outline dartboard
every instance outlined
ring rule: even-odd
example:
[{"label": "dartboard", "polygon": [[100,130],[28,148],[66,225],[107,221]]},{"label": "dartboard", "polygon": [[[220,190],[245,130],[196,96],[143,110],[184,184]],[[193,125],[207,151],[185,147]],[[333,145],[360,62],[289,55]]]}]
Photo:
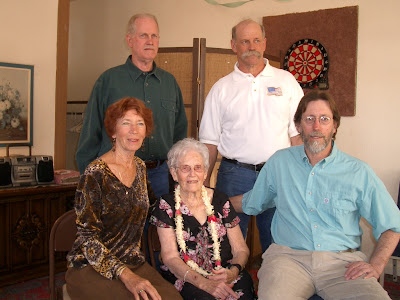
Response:
[{"label": "dartboard", "polygon": [[327,52],[324,46],[318,41],[311,39],[302,39],[293,44],[288,50],[284,60],[283,68],[292,74],[303,88],[320,88],[324,89],[328,88],[327,79],[328,65],[329,65]]}]

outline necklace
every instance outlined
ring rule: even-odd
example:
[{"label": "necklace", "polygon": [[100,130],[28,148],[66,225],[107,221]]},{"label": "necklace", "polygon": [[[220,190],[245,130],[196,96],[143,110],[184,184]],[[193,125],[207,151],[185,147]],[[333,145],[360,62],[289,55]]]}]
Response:
[{"label": "necklace", "polygon": [[120,176],[120,181],[125,191],[125,194],[128,195],[128,190],[126,188],[125,184],[123,182],[123,178],[120,171],[118,169],[119,178]]},{"label": "necklace", "polygon": [[[186,245],[185,241],[183,237],[183,220],[182,213],[180,209],[181,205],[180,186],[178,185],[175,190],[175,202],[176,200],[175,208],[175,220],[177,241],[180,248],[183,253],[185,263],[192,269],[204,276],[212,275],[203,269],[187,255],[186,250]],[[207,220],[208,224],[211,229],[211,234],[213,242],[213,257],[215,261],[216,269],[221,268],[220,245],[216,225],[216,218],[214,214],[214,210],[207,193],[206,187],[202,186],[201,195],[202,200],[206,208],[207,216]]]}]

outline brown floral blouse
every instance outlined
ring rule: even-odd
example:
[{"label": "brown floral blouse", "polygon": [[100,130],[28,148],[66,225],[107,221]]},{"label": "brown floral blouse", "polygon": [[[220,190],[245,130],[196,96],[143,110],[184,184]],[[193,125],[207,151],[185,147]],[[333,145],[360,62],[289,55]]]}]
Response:
[{"label": "brown floral blouse", "polygon": [[139,158],[135,157],[137,174],[130,188],[125,186],[112,172],[106,163],[99,158],[92,162],[81,177],[75,194],[75,208],[77,215],[76,223],[78,228],[77,236],[72,249],[67,256],[69,267],[81,268],[90,265],[103,276],[109,279],[115,279],[117,272],[127,265],[136,266],[142,264],[145,260],[144,256],[140,249],[141,238],[149,206],[146,179],[146,170],[144,162]]}]

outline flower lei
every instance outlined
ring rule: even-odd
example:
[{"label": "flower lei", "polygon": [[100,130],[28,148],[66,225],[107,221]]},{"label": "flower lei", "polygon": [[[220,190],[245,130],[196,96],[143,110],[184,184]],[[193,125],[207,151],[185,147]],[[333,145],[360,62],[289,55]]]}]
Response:
[{"label": "flower lei", "polygon": [[[182,213],[180,209],[181,205],[180,186],[178,185],[175,190],[175,219],[177,242],[183,253],[185,263],[192,269],[204,276],[212,275],[203,269],[186,254],[186,245],[185,241],[183,237],[183,220]],[[221,268],[220,245],[216,227],[216,222],[217,220],[214,214],[214,209],[210,202],[207,192],[206,188],[202,185],[201,196],[202,200],[206,208],[207,216],[208,214],[207,220],[209,225],[211,229],[211,233],[213,242],[213,257],[216,261],[216,269]]]}]

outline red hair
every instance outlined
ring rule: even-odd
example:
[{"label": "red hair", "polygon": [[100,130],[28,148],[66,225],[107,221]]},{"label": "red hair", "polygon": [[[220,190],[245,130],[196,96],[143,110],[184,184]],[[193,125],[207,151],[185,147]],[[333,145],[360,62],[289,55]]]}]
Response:
[{"label": "red hair", "polygon": [[127,111],[131,110],[135,110],[143,119],[145,123],[146,127],[146,138],[150,135],[153,129],[153,114],[151,110],[145,106],[144,102],[136,98],[130,97],[126,97],[114,103],[107,108],[105,116],[104,124],[107,135],[112,139],[112,137],[115,133],[117,121],[125,115]]}]

